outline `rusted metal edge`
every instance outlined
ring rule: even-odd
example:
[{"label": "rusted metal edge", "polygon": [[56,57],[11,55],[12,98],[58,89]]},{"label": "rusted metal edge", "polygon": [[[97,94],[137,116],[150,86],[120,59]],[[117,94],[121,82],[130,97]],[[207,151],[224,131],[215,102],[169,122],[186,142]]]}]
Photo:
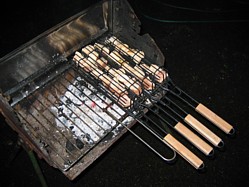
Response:
[{"label": "rusted metal edge", "polygon": [[50,158],[46,156],[35,143],[36,142],[33,142],[29,135],[22,129],[22,125],[15,114],[15,113],[8,103],[7,99],[0,93],[0,111],[3,116],[4,117],[6,122],[18,135],[22,142],[21,143],[22,147],[26,150],[32,150],[37,153],[37,154],[40,159],[44,159],[48,164],[54,167],[55,167],[52,161],[47,158]]}]

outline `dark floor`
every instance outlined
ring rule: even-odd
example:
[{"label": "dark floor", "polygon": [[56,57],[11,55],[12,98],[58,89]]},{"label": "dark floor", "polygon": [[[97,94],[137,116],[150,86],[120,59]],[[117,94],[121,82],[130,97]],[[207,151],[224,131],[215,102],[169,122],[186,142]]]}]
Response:
[{"label": "dark floor", "polygon": [[[241,1],[235,1],[231,4],[225,1],[170,1],[155,0],[145,1],[140,0],[134,1],[129,0],[142,24],[142,33],[148,33],[153,37],[166,58],[165,66],[168,70],[171,77],[177,85],[199,101],[203,103],[232,124],[236,130],[236,134],[233,138],[226,135],[218,129],[212,128],[225,142],[225,150],[215,149],[215,157],[210,159],[201,154],[197,153],[204,162],[206,167],[205,172],[198,172],[180,156],[174,164],[169,165],[161,160],[151,152],[133,136],[127,133],[89,167],[74,181],[70,181],[59,171],[53,168],[43,161],[38,159],[39,163],[47,182],[48,186],[58,186],[62,187],[77,186],[188,186],[230,186],[249,185],[248,179],[249,175],[249,130],[248,126],[249,116],[249,36],[248,21],[240,21],[246,19],[244,12],[248,11],[249,5]],[[72,15],[89,6],[92,3],[75,0],[71,2],[64,0],[54,1],[34,1],[30,6],[20,1],[16,4],[8,3],[0,7],[6,12],[1,17],[0,52],[1,57],[39,34]],[[0,133],[0,161],[1,169],[0,186],[40,186],[40,182],[33,168],[27,153],[22,148],[18,153],[14,154],[16,135],[1,118]],[[143,130],[138,126],[135,131],[140,132]],[[13,160],[12,155],[17,155]]]}]

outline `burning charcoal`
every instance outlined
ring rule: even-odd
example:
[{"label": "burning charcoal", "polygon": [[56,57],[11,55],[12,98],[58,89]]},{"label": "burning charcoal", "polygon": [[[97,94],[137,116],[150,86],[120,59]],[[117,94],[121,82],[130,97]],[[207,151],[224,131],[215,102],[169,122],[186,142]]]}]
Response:
[{"label": "burning charcoal", "polygon": [[103,96],[103,100],[106,100],[106,96],[104,94]]},{"label": "burning charcoal", "polygon": [[[69,115],[69,117],[74,118],[76,117],[74,113],[72,111]],[[71,128],[71,130],[72,130],[72,129]]]},{"label": "burning charcoal", "polygon": [[71,165],[72,161],[68,160],[64,162],[64,165],[67,166]]},{"label": "burning charcoal", "polygon": [[89,85],[85,82],[87,81],[82,80],[78,82],[81,84],[79,85],[86,87]]},{"label": "burning charcoal", "polygon": [[62,116],[63,112],[63,108],[58,108],[58,113],[59,117]]},{"label": "burning charcoal", "polygon": [[93,92],[90,92],[92,93],[88,96],[96,96],[96,95],[98,92],[98,90],[93,90]]},{"label": "burning charcoal", "polygon": [[63,102],[62,101],[58,101],[58,105],[61,106],[63,105]]},{"label": "burning charcoal", "polygon": [[65,103],[66,101],[66,105],[67,103],[69,105],[73,103],[71,99],[67,98],[69,99],[66,99]]},{"label": "burning charcoal", "polygon": [[39,142],[42,146],[44,148],[48,147],[49,145],[47,143],[40,139]]},{"label": "burning charcoal", "polygon": [[118,131],[121,131],[125,128],[123,126],[119,126],[117,127]]},{"label": "burning charcoal", "polygon": [[84,147],[84,145],[82,141],[77,138],[76,141],[76,145],[79,149],[83,149]]},{"label": "burning charcoal", "polygon": [[71,102],[75,105],[74,106],[80,107],[82,105],[82,101],[80,104],[73,102]]},{"label": "burning charcoal", "polygon": [[66,145],[66,149],[71,152],[74,150],[75,150],[75,146],[68,140],[67,139]]},{"label": "burning charcoal", "polygon": [[114,135],[114,133],[112,132],[108,133],[103,139],[103,141],[107,141],[112,139]]},{"label": "burning charcoal", "polygon": [[91,138],[90,134],[86,133],[85,136],[88,142],[89,140],[90,142]]},{"label": "burning charcoal", "polygon": [[96,103],[94,102],[91,103],[91,108],[94,108],[96,105]]}]

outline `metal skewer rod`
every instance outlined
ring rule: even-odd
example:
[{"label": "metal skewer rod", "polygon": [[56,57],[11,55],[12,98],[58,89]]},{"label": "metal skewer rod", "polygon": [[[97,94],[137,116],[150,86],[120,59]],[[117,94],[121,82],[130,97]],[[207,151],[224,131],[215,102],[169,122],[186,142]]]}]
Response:
[{"label": "metal skewer rod", "polygon": [[[142,121],[142,119],[138,118],[136,118],[136,121],[143,126],[143,127],[159,137],[170,147],[174,150],[188,162],[195,168],[199,170],[203,169],[204,168],[204,164],[203,161],[192,152],[184,145],[173,136],[171,134],[164,131],[162,131],[166,134],[162,135],[161,135],[157,132],[149,125]],[[158,128],[157,123],[154,122],[154,121],[149,118],[148,118],[152,124],[156,125]],[[160,125],[159,128],[161,128]]]},{"label": "metal skewer rod", "polygon": [[[163,156],[151,146],[144,140],[133,131],[129,128],[121,121],[117,118],[111,113],[107,110],[106,111],[106,112],[112,119],[116,121],[120,124],[125,128],[133,135],[138,139],[145,145],[150,149],[162,159],[167,162],[171,162],[175,160],[176,156],[176,154],[175,150],[171,150],[173,151],[173,155],[172,158],[167,158]],[[161,138],[151,130],[148,131],[151,133],[157,138],[161,141],[163,142]],[[136,121],[138,120],[136,119],[135,119]]]}]

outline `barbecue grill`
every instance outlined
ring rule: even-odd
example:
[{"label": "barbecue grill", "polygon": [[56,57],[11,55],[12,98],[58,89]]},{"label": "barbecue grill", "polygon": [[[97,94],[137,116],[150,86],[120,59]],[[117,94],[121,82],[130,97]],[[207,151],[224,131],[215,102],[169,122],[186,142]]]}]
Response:
[{"label": "barbecue grill", "polygon": [[[206,156],[211,156],[215,153],[213,147],[221,148],[224,144],[221,138],[211,131],[195,117],[185,110],[185,106],[189,107],[193,113],[199,114],[210,121],[226,134],[232,135],[235,131],[232,126],[205,106],[194,99],[176,85],[170,77],[170,73],[164,67],[165,57],[149,34],[140,35],[140,22],[128,2],[124,0],[111,0],[100,2],[73,16],[38,36],[29,42],[3,57],[0,62],[0,105],[1,111],[6,121],[18,134],[23,144],[36,152],[39,158],[43,159],[50,165],[58,169],[72,181],[102,154],[127,131],[131,133],[165,162],[170,163],[174,161],[177,155],[181,156],[195,168],[199,170],[205,167],[202,160],[192,152],[173,135],[177,133],[182,136]],[[162,152],[160,148],[151,144],[142,137],[130,129],[134,124],[141,125],[150,133],[153,140],[161,143],[159,147],[164,147],[166,151]]]}]

